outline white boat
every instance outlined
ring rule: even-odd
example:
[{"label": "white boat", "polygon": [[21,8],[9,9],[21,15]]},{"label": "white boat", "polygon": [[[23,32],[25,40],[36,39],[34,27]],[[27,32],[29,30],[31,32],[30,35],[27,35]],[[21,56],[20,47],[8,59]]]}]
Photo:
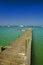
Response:
[{"label": "white boat", "polygon": [[8,27],[10,27],[9,24]]},{"label": "white boat", "polygon": [[25,27],[22,25],[20,25],[20,27]]}]

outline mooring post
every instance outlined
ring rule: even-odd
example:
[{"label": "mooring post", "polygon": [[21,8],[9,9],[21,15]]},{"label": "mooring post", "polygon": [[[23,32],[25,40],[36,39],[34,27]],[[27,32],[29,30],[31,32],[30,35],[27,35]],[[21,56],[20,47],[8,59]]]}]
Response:
[{"label": "mooring post", "polygon": [[27,36],[25,44],[25,50],[26,48],[25,53],[26,56],[27,48],[27,47],[29,43],[29,38]]}]

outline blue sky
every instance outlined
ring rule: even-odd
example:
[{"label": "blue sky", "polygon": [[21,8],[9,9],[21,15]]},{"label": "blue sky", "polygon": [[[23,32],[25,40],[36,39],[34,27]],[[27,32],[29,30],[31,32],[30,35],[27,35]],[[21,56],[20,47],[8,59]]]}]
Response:
[{"label": "blue sky", "polygon": [[0,23],[1,25],[8,24],[13,24],[18,25],[18,24],[31,25],[43,25],[43,1],[39,0],[34,0],[36,1],[32,0],[5,0],[7,1],[3,0],[0,0]]}]

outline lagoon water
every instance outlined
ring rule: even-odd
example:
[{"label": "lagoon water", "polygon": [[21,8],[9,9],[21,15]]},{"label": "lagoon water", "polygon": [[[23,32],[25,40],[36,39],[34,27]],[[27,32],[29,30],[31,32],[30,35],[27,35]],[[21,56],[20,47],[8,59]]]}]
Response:
[{"label": "lagoon water", "polygon": [[0,29],[0,46],[5,46],[9,44],[18,37],[23,33],[21,30],[17,30],[20,29],[18,26],[10,27],[5,26],[1,26]]},{"label": "lagoon water", "polygon": [[[41,27],[32,27],[33,31],[32,32],[32,54],[31,57],[32,55],[31,61],[31,65],[43,65],[43,28]],[[30,28],[27,26],[28,27],[23,27],[21,28],[22,27],[16,26],[12,27],[0,27],[0,46],[6,46],[7,45],[18,37],[23,33],[21,30],[23,28],[23,29],[26,28]],[[19,28],[20,30],[18,30]]]},{"label": "lagoon water", "polygon": [[34,28],[33,29],[33,35],[32,39],[33,37],[32,42],[32,58],[31,61],[32,59],[31,63],[32,61],[31,65],[43,65],[43,28],[41,27],[36,27]]}]

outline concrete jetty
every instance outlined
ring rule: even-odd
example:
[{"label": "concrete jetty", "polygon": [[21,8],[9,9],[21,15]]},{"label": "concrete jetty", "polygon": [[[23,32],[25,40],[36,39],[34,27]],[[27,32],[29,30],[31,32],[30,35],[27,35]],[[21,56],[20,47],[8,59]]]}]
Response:
[{"label": "concrete jetty", "polygon": [[11,44],[10,45],[5,47],[6,48],[0,55],[0,65],[30,65],[31,61],[31,48],[32,36],[32,29],[30,28],[28,29],[26,29],[21,36],[16,39],[15,41],[11,42]]}]

